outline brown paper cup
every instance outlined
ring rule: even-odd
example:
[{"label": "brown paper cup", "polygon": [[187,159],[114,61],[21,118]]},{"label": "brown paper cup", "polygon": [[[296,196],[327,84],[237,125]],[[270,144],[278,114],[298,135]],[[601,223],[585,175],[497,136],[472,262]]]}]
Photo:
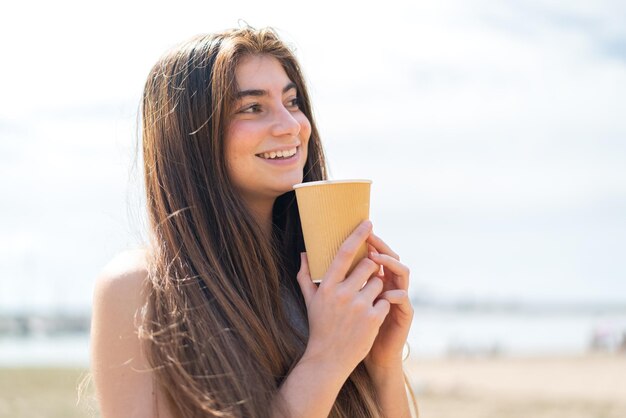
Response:
[{"label": "brown paper cup", "polygon": [[[371,180],[336,180],[301,183],[293,186],[295,190],[301,221],[311,277],[314,282],[319,283],[335,257],[339,248],[347,238],[362,221],[369,219],[370,193]],[[350,272],[360,260],[367,256],[367,245],[365,242],[359,249],[350,267]]]}]

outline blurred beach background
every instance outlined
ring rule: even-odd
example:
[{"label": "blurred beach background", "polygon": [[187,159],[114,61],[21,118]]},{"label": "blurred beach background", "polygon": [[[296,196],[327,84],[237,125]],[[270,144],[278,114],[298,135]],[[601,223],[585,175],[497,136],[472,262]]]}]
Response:
[{"label": "blurred beach background", "polygon": [[573,1],[562,0],[329,2],[298,4],[291,2],[108,1],[90,3],[62,0],[55,2],[11,2],[0,15],[1,74],[0,129],[0,417],[53,417],[98,416],[88,378],[90,302],[94,278],[115,253],[142,245],[146,237],[137,124],[141,91],[149,69],[167,48],[191,36],[244,24],[273,27],[293,46],[305,72],[333,178],[372,178],[372,220],[376,231],[396,250],[412,271],[411,295],[415,309],[407,367],[424,417],[625,417],[626,405],[626,3],[617,0]]}]

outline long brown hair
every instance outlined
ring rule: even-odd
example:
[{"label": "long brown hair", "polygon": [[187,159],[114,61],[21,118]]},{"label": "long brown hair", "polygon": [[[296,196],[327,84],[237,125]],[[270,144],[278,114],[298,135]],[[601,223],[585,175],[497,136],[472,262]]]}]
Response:
[{"label": "long brown hair", "polygon": [[[308,144],[308,159],[304,168],[304,182],[326,179],[324,155],[314,120],[306,87],[298,64],[291,51],[270,28],[258,30],[246,27],[215,34],[195,37],[166,53],[151,70],[145,86],[142,110],[142,133],[145,179],[151,235],[151,257],[148,296],[141,333],[158,382],[179,417],[269,417],[271,404],[281,383],[300,358],[306,346],[307,331],[292,325],[285,310],[284,297],[295,300],[301,315],[306,318],[305,305],[295,280],[299,265],[299,254],[304,249],[294,192],[288,192],[278,198],[274,204],[272,237],[267,237],[231,184],[224,157],[224,136],[236,90],[235,69],[242,58],[254,54],[266,54],[279,60],[289,78],[296,84],[302,111],[311,122],[312,132]],[[381,417],[372,383],[361,364],[344,384],[331,413],[332,417]]]}]

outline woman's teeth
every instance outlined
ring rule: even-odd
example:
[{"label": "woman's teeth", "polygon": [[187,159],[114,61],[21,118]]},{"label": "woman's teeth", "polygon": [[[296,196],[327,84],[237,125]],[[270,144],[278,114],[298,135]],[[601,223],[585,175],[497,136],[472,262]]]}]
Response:
[{"label": "woman's teeth", "polygon": [[269,159],[284,158],[288,158],[296,154],[297,150],[297,148],[292,148],[294,149],[287,150],[283,150],[274,152],[259,154],[262,158]]}]

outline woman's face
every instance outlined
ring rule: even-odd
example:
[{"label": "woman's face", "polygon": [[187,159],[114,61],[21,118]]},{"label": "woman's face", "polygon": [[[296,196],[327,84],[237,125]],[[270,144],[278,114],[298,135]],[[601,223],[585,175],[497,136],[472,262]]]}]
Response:
[{"label": "woman's face", "polygon": [[294,83],[290,80],[277,59],[266,55],[252,55],[243,58],[236,68],[236,78],[238,94],[226,132],[225,145],[226,161],[230,178],[247,203],[254,205],[271,200],[292,189],[293,185],[301,182],[303,178],[303,168],[307,158],[307,147],[311,131],[310,122],[300,109],[298,103],[298,92]]}]

